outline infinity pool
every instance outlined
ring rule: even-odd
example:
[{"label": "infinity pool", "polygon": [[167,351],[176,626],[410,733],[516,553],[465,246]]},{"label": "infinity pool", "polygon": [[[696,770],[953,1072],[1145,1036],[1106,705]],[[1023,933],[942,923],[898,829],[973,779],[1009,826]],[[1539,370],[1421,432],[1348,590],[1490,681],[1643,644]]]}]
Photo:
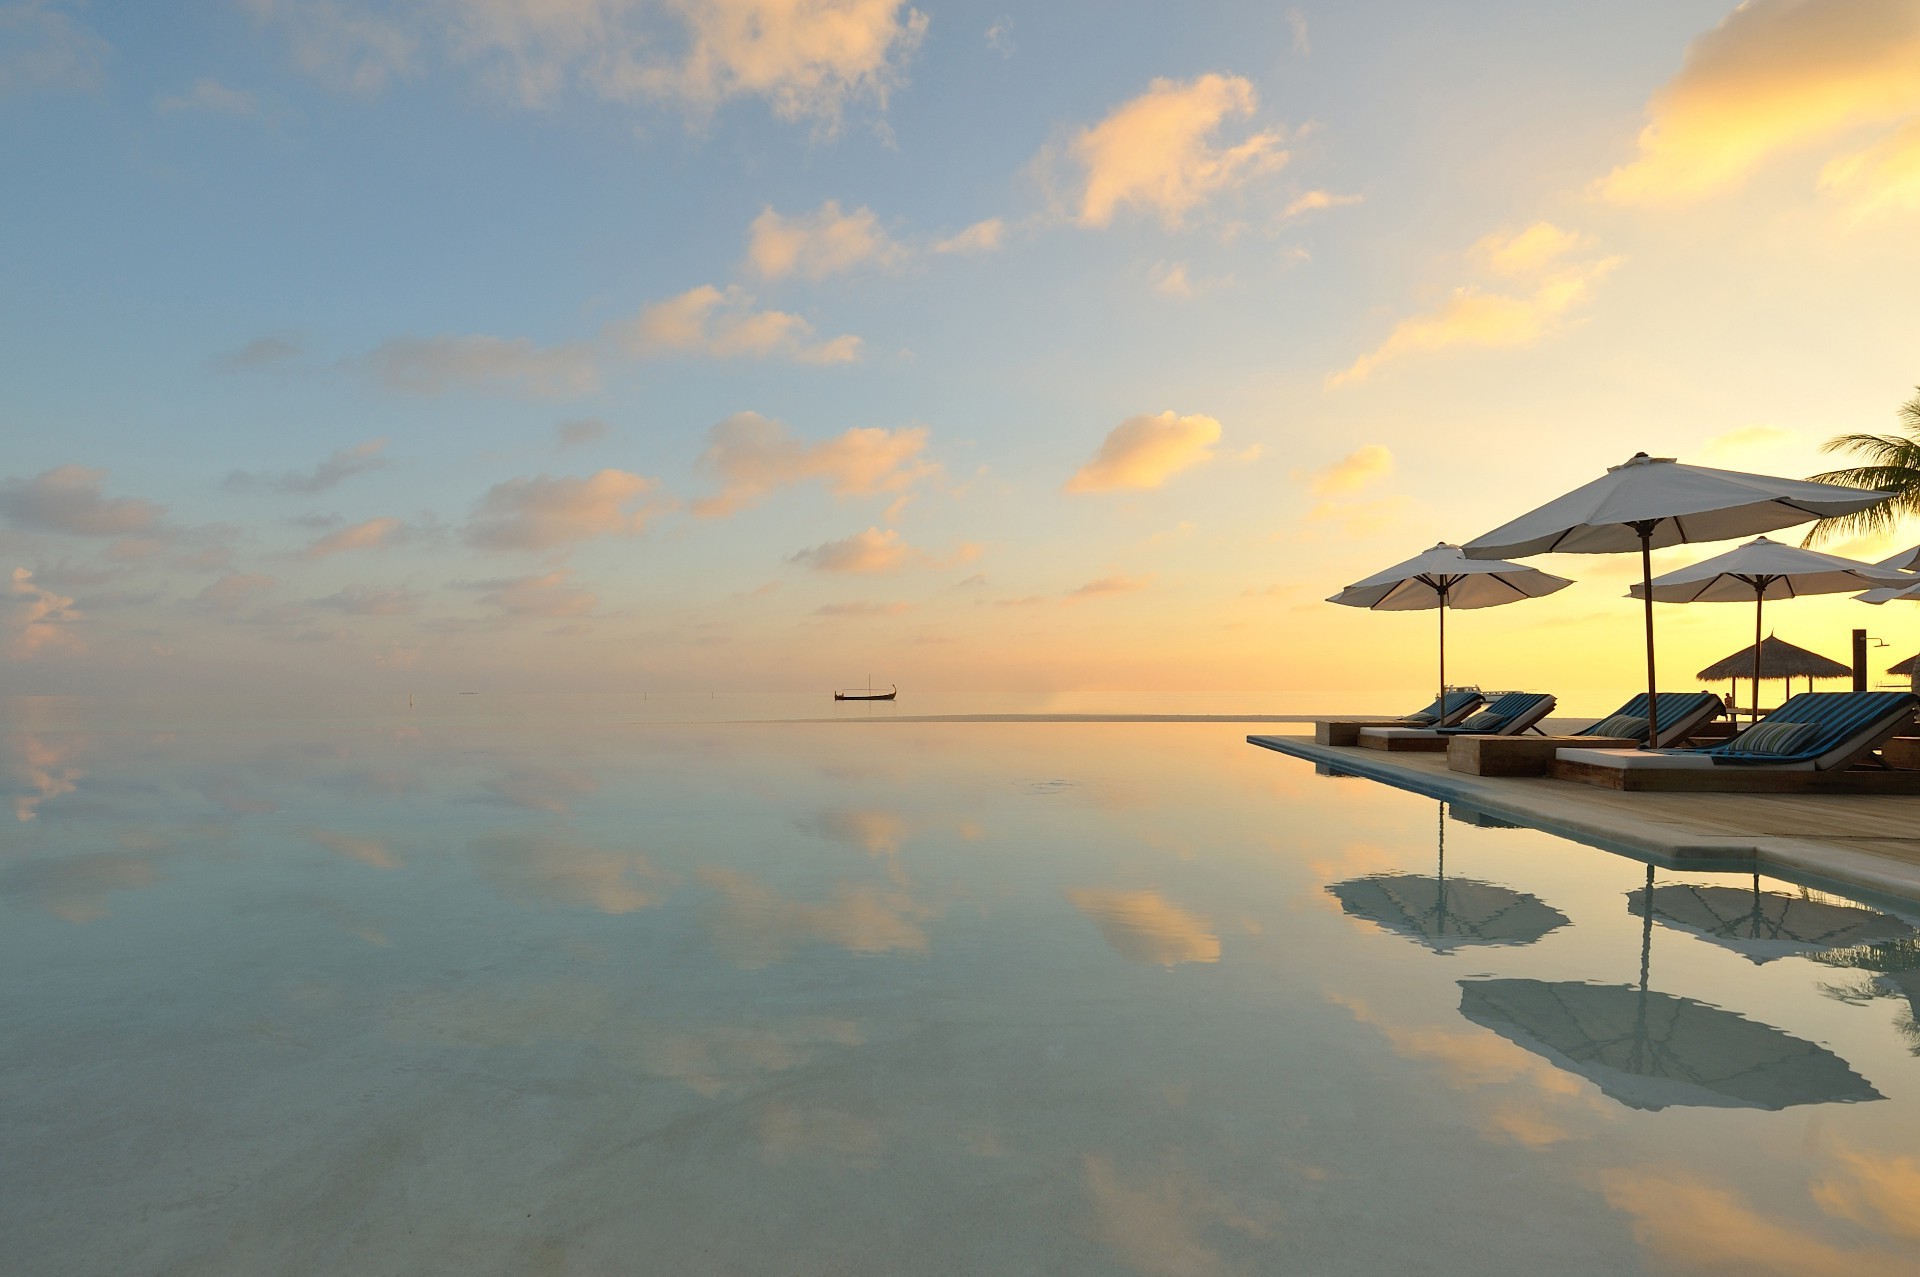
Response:
[{"label": "infinity pool", "polygon": [[0,1271],[10,1274],[1214,1274],[1561,1273],[1920,1274],[1920,907],[1847,899],[1779,881],[1648,866],[1251,748],[1232,725],[459,723],[428,717],[362,726],[10,727],[0,919]]}]

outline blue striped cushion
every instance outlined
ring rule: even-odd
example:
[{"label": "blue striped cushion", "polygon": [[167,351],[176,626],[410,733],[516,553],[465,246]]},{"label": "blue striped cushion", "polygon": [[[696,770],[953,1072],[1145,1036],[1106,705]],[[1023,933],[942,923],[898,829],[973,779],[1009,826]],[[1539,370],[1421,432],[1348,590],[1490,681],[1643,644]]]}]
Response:
[{"label": "blue striped cushion", "polygon": [[[1718,707],[1721,703],[1717,694],[1710,692],[1663,692],[1658,694],[1657,706],[1663,738],[1671,739],[1670,732],[1671,727],[1698,714],[1708,703]],[[1643,739],[1646,733],[1647,694],[1643,692],[1635,695],[1608,718],[1630,716],[1643,720],[1638,734]],[[1598,730],[1602,724],[1597,724],[1574,734],[1581,735],[1601,736],[1610,734]]]},{"label": "blue striped cushion", "polygon": [[1458,725],[1459,730],[1466,733],[1491,732],[1508,722],[1508,716],[1488,710],[1474,714]]},{"label": "blue striped cushion", "polygon": [[1649,725],[1647,718],[1622,713],[1599,722],[1580,734],[1605,738],[1643,740],[1648,733]]},{"label": "blue striped cushion", "polygon": [[1811,722],[1769,721],[1753,725],[1724,745],[1726,754],[1745,754],[1779,756],[1794,755],[1813,741],[1820,731],[1819,725]]},{"label": "blue striped cushion", "polygon": [[1498,715],[1499,721],[1491,728],[1476,728],[1468,726],[1474,719],[1454,727],[1436,729],[1443,734],[1465,734],[1476,732],[1496,731],[1512,721],[1536,710],[1551,698],[1543,694],[1513,692],[1502,696],[1487,706],[1477,718],[1487,715]]},{"label": "blue striped cushion", "polygon": [[1752,728],[1730,742],[1700,750],[1718,764],[1767,764],[1814,760],[1873,729],[1889,728],[1904,715],[1911,715],[1920,699],[1907,692],[1851,692],[1847,693],[1804,693],[1793,697],[1756,726],[1774,723],[1807,723],[1817,728],[1813,736],[1789,754],[1762,754],[1734,748],[1741,739],[1756,730]]}]

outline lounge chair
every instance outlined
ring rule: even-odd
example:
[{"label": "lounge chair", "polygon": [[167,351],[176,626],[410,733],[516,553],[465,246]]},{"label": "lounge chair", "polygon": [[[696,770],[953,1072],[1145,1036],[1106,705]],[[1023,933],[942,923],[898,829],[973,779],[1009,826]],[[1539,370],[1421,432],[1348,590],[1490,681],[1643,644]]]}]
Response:
[{"label": "lounge chair", "polygon": [[[1702,691],[1682,693],[1659,693],[1657,703],[1660,732],[1659,747],[1676,746],[1688,739],[1727,710],[1724,701],[1717,693]],[[1647,730],[1647,693],[1639,693],[1612,714],[1571,735],[1634,739],[1645,742]]]},{"label": "lounge chair", "polygon": [[1625,790],[1893,792],[1920,792],[1920,771],[1853,768],[1912,723],[1920,698],[1909,692],[1801,693],[1732,739],[1706,748],[1612,751],[1571,748],[1557,750],[1552,776]]},{"label": "lounge chair", "polygon": [[1557,706],[1556,698],[1546,694],[1511,692],[1503,695],[1479,712],[1454,725],[1436,728],[1368,727],[1360,730],[1357,743],[1364,747],[1393,751],[1444,751],[1453,737],[1465,735],[1517,735],[1536,727]]},{"label": "lounge chair", "polygon": [[1456,690],[1447,693],[1416,713],[1397,717],[1350,718],[1316,721],[1315,742],[1325,745],[1351,746],[1357,743],[1357,734],[1362,728],[1374,726],[1440,727],[1458,723],[1483,705],[1486,699],[1480,692],[1471,690]]}]

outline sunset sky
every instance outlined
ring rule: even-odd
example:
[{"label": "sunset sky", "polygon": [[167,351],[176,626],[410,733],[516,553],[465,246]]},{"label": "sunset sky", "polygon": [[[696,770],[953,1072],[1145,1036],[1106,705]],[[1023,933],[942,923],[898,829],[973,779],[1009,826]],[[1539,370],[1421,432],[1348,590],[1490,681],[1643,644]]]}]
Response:
[{"label": "sunset sky", "polygon": [[[1828,467],[1817,445],[1839,431],[1888,431],[1920,378],[1920,0],[1664,0],[1030,5],[837,0],[201,0],[165,6],[0,0],[0,560],[0,692],[25,693],[237,685],[817,690],[872,675],[911,688],[1302,691],[1423,686],[1432,678],[1432,616],[1333,608],[1323,597],[1438,540],[1466,541],[1639,451],[1794,476]],[[1548,599],[1456,619],[1450,673],[1481,685],[1633,691],[1643,675],[1628,556],[1535,560],[1579,583]],[[1920,647],[1920,609],[1839,598],[1777,605],[1769,629],[1844,660],[1852,626],[1888,639],[1885,664]],[[1661,609],[1666,684],[1751,640],[1751,609],[1709,605]],[[1920,540],[1915,529],[1827,549],[1875,558]],[[1665,567],[1716,554],[1724,545],[1669,551]]]}]

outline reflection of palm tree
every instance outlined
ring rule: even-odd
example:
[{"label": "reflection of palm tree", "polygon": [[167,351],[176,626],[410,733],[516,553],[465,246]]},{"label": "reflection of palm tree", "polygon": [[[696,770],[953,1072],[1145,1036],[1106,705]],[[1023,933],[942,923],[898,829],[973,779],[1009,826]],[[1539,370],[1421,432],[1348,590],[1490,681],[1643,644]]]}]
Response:
[{"label": "reflection of palm tree", "polygon": [[1910,938],[1810,955],[1815,961],[1834,968],[1871,973],[1870,978],[1857,986],[1822,986],[1829,995],[1848,1001],[1882,998],[1906,998],[1909,1005],[1894,1027],[1908,1040],[1910,1053],[1920,1056],[1920,938]]},{"label": "reflection of palm tree", "polygon": [[1780,1109],[1797,1104],[1872,1100],[1883,1097],[1841,1058],[1820,1046],[1718,1007],[1649,989],[1655,869],[1647,868],[1639,986],[1519,979],[1462,979],[1461,1014],[1567,1071],[1586,1077],[1617,1102],[1645,1111],[1675,1105]]},{"label": "reflection of palm tree", "polygon": [[1832,536],[1890,532],[1904,517],[1920,515],[1920,387],[1916,395],[1900,407],[1901,435],[1850,434],[1833,437],[1823,445],[1823,451],[1853,453],[1863,464],[1810,476],[1815,481],[1868,489],[1893,490],[1894,498],[1856,513],[1818,520],[1806,535],[1807,545]]}]

